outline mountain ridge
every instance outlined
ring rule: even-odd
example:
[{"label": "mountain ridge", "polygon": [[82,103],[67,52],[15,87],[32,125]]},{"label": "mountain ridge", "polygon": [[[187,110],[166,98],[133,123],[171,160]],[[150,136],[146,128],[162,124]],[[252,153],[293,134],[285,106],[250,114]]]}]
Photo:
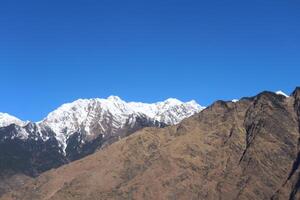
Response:
[{"label": "mountain ridge", "polygon": [[94,101],[92,100],[101,101],[106,100],[117,101],[121,101],[129,104],[142,105],[152,105],[168,103],[173,103],[173,105],[186,104],[190,104],[196,106],[196,107],[205,108],[205,107],[198,104],[195,100],[191,100],[186,102],[181,101],[175,98],[169,98],[163,101],[160,101],[152,103],[143,103],[143,102],[127,101],[129,102],[122,100],[119,96],[111,95],[106,98],[80,98],[73,101],[72,102],[64,103],[52,111],[47,114],[47,116],[38,121],[26,120],[22,120],[15,116],[5,112],[0,112],[0,127],[8,126],[16,121],[21,122],[22,125],[19,126],[21,126],[25,124],[30,122],[33,123],[40,123],[46,119],[50,113],[54,112],[61,107],[65,105],[72,104],[76,102],[85,101]]},{"label": "mountain ridge", "polygon": [[24,200],[34,199],[39,200],[68,200],[85,199],[89,200],[110,199],[226,199],[286,199],[295,200],[300,198],[299,187],[300,178],[299,173],[300,169],[298,160],[299,151],[298,142],[300,135],[300,88],[296,88],[292,95],[288,97],[265,91],[253,97],[241,98],[238,102],[224,101],[217,101],[199,113],[185,119],[178,124],[161,128],[145,128],[127,137],[122,139],[106,148],[87,157],[60,168],[46,172],[34,180],[29,181],[26,185],[5,195],[1,200],[19,199]]},{"label": "mountain ridge", "polygon": [[183,119],[201,111],[203,108],[193,100],[185,103],[173,98],[167,99],[166,101],[150,104],[135,102],[126,102],[116,96],[111,96],[106,99],[80,99],[70,103],[64,104],[52,112],[40,122],[24,122],[14,117],[7,114],[2,114],[4,127],[0,127],[0,164],[1,171],[12,169],[30,176],[36,176],[40,173],[78,159],[90,154],[122,138],[127,136],[144,127],[163,127],[177,123]]}]

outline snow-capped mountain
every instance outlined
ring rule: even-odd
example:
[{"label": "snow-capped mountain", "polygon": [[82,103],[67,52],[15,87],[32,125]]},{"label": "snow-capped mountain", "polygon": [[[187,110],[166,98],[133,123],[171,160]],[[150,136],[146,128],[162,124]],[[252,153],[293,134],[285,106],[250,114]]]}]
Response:
[{"label": "snow-capped mountain", "polygon": [[[179,123],[182,120],[200,111],[204,108],[194,101],[184,102],[171,98],[162,102],[152,103],[126,102],[116,96],[111,96],[106,99],[95,98],[93,99],[80,99],[73,102],[64,104],[49,114],[46,118],[39,122],[25,122],[7,114],[0,114],[0,153],[13,152],[17,151],[20,155],[12,155],[14,160],[17,158],[22,160],[26,158],[25,163],[35,170],[33,174],[64,163],[70,161],[78,159],[118,140],[123,137],[127,136],[140,129],[146,127],[162,127]],[[47,158],[47,165],[40,161]],[[8,157],[4,154],[3,157]]]},{"label": "snow-capped mountain", "polygon": [[106,99],[80,99],[71,103],[64,104],[56,110],[50,113],[39,125],[43,127],[46,126],[50,127],[56,134],[58,140],[65,148],[67,139],[75,132],[80,132],[86,136],[93,138],[101,134],[105,137],[112,136],[125,127],[135,127],[138,118],[142,118],[159,126],[164,125],[171,125],[179,123],[183,119],[192,115],[204,109],[194,101],[184,103],[176,99],[168,99],[165,101],[151,104],[132,102],[127,103],[116,96],[111,96]]},{"label": "snow-capped mountain", "polygon": [[25,122],[24,122],[21,120],[13,116],[6,113],[0,113],[0,127],[2,127],[7,126],[11,124],[15,124],[21,126],[23,126],[27,123]]}]

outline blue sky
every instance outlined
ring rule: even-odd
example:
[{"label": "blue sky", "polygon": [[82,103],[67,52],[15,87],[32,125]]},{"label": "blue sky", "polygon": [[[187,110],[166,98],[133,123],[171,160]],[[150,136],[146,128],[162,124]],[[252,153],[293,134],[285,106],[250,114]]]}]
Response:
[{"label": "blue sky", "polygon": [[39,120],[62,103],[69,102],[79,98],[106,97],[112,94],[129,101],[155,102],[170,97],[175,97],[184,101],[194,99],[203,105],[208,105],[218,99],[230,99],[254,95],[263,90],[282,90],[290,93],[300,82],[300,2],[296,0],[215,1],[183,0],[158,1],[75,0],[71,1],[61,0],[26,0],[1,0],[0,6],[0,112],[7,112],[24,119]]}]

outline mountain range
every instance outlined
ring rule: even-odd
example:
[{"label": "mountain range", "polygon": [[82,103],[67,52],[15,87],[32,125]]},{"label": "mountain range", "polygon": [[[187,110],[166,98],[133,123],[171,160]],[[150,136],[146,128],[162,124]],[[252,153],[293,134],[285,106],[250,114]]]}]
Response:
[{"label": "mountain range", "polygon": [[151,104],[132,102],[127,103],[116,96],[111,96],[106,99],[80,99],[70,103],[64,104],[52,112],[44,119],[38,122],[23,121],[15,117],[5,113],[0,113],[0,171],[11,171],[23,173],[30,176],[36,176],[45,171],[78,159],[90,154],[142,128],[147,127],[163,127],[176,124],[183,119],[201,111],[203,108],[194,101],[184,103],[176,99],[169,98],[165,101]]},{"label": "mountain range", "polygon": [[[7,179],[6,183],[13,186],[3,192],[2,200],[64,200],[139,199],[229,199],[268,199],[272,200],[285,199],[295,200],[300,199],[300,97],[300,88],[298,87],[289,95],[279,92],[264,91],[252,97],[245,97],[238,100],[228,101],[219,100],[204,109],[193,101],[181,104],[199,108],[192,114],[177,121],[175,119],[162,121],[166,117],[151,117],[159,120],[146,127],[137,129],[114,140],[108,140],[104,142],[91,154],[57,168],[53,168],[42,173],[38,177],[32,178],[19,174]],[[61,128],[59,119],[54,127],[58,129],[51,128],[50,121],[44,120],[33,125],[39,127],[45,125],[40,131],[45,131],[47,126],[52,131],[47,131],[49,138],[56,138],[60,150],[59,154],[64,158],[68,155],[68,147],[71,143],[67,140],[65,149],[56,130],[64,130],[63,135],[71,138],[77,134],[81,135],[85,144],[89,137],[88,133],[97,134],[86,130],[93,130],[92,125],[85,128],[90,122],[71,130],[82,130],[69,134],[67,130]],[[68,106],[62,106],[67,112],[66,116],[73,112]],[[109,132],[109,136],[116,138],[114,132]],[[174,113],[176,109],[172,109],[166,113]],[[6,127],[16,126],[12,124]],[[31,124],[27,123],[25,127]]]}]

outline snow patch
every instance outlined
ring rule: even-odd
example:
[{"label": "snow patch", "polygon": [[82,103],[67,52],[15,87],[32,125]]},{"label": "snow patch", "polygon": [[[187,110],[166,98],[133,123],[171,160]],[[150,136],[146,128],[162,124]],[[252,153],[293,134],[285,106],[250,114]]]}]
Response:
[{"label": "snow patch", "polygon": [[288,95],[282,91],[280,90],[276,92],[274,92],[278,95],[282,95],[286,97],[289,97],[289,95]]}]

